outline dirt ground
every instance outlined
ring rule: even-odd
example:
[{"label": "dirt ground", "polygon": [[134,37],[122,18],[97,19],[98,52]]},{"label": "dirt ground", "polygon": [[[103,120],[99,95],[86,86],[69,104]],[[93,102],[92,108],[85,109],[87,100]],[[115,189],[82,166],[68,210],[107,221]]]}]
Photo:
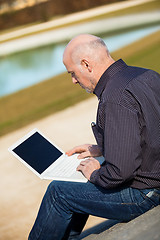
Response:
[{"label": "dirt ground", "polygon": [[[65,151],[73,147],[73,146],[85,143],[95,143],[95,141],[91,130],[90,123],[96,119],[97,98],[94,97],[86,101],[80,103],[63,111],[45,118],[25,127],[0,138],[0,174],[1,178],[0,191],[0,211],[1,215],[0,222],[0,240],[26,240],[29,232],[35,220],[42,198],[49,183],[49,180],[41,180],[19,161],[8,152],[8,148],[16,141],[34,128],[38,128],[49,138]],[[98,223],[103,221],[101,218],[90,217],[85,228],[86,229],[91,227]]]}]

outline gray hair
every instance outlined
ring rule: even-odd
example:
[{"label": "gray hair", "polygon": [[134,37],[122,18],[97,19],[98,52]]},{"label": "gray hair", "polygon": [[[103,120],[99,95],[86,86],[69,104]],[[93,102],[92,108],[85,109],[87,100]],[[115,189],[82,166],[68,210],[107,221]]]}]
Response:
[{"label": "gray hair", "polygon": [[101,60],[104,61],[100,58],[102,57],[100,53],[101,50],[101,54],[103,49],[103,53],[107,55],[109,57],[110,55],[107,47],[103,40],[101,38],[97,37],[96,39],[80,44],[76,46],[73,50],[71,55],[72,61],[79,65],[80,61],[80,56],[84,55],[89,57],[95,60],[100,62]]}]

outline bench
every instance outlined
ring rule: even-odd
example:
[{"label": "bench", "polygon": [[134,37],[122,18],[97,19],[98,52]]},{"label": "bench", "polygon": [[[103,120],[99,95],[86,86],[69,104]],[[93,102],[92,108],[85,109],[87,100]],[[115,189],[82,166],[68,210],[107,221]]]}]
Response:
[{"label": "bench", "polygon": [[88,232],[87,234],[87,230],[81,234],[81,238],[79,239],[88,240],[160,240],[160,205],[159,205],[138,217],[126,223],[120,223],[113,220],[107,220],[98,226],[93,228],[92,234]]}]

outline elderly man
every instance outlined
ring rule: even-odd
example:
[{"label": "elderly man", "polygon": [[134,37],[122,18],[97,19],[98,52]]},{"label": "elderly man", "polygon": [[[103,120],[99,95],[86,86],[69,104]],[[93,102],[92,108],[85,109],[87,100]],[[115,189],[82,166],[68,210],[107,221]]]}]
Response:
[{"label": "elderly man", "polygon": [[[68,156],[79,152],[79,158],[83,159],[77,169],[83,173],[88,180],[88,183],[82,183],[53,181],[49,186],[44,197],[35,223],[29,236],[29,240],[46,240],[77,239],[81,232],[85,224],[89,214],[110,219],[116,219],[122,221],[128,221],[138,216],[152,208],[160,204],[160,78],[159,74],[151,70],[135,67],[128,66],[123,60],[114,61],[110,55],[108,50],[102,39],[92,35],[84,34],[76,37],[69,42],[64,52],[63,61],[69,74],[71,74],[73,83],[78,84],[88,92],[93,93],[99,98],[99,104],[97,112],[97,123],[92,125],[93,131],[98,145],[87,144],[73,148],[67,152]],[[101,166],[95,157],[104,155],[105,162]]]}]

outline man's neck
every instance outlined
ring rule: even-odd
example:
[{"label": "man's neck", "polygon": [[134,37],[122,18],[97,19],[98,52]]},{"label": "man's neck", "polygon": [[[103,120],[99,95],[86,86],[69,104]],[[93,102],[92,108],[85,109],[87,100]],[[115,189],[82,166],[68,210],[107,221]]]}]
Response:
[{"label": "man's neck", "polygon": [[103,74],[103,73],[116,61],[111,58],[108,58],[106,62],[98,69],[100,71],[97,71],[97,76],[96,77],[97,81],[96,86],[98,82]]}]

